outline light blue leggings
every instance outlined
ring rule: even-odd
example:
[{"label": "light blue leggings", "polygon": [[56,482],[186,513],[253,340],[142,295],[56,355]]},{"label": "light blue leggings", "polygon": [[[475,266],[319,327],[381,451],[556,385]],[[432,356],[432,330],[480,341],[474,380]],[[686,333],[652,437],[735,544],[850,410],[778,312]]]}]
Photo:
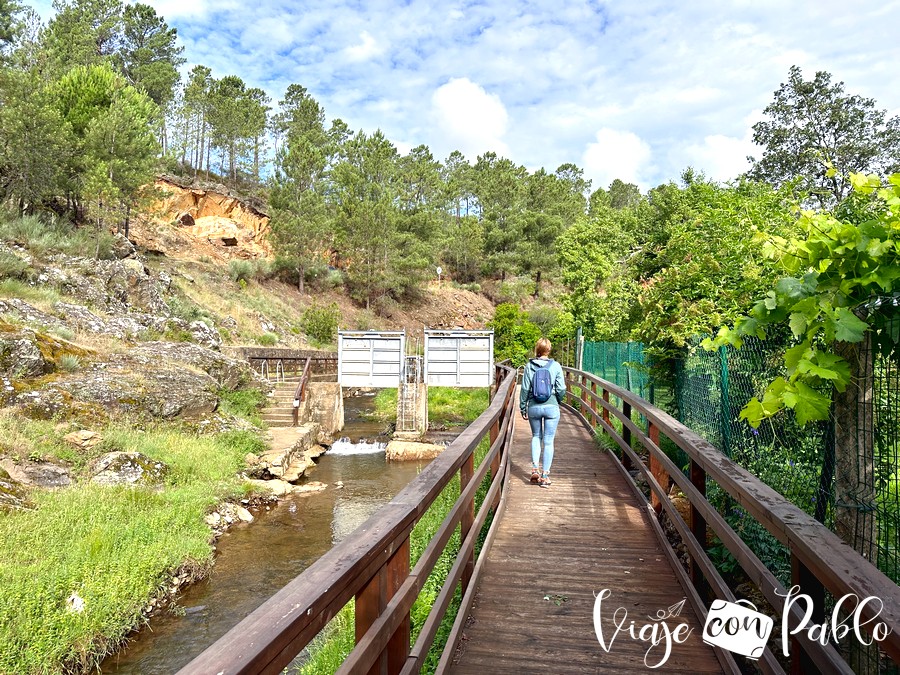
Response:
[{"label": "light blue leggings", "polygon": [[528,407],[528,418],[532,433],[531,449],[533,466],[538,466],[540,462],[542,441],[543,443],[543,461],[542,468],[545,473],[549,473],[554,453],[554,439],[560,416],[560,409],[558,405],[546,404],[534,404]]}]

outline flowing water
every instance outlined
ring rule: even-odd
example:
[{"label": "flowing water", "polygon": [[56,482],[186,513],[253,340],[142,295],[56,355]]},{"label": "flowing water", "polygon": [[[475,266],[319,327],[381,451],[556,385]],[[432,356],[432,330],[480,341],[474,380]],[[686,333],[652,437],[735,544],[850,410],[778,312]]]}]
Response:
[{"label": "flowing water", "polygon": [[[363,522],[404,487],[424,466],[416,462],[386,463],[384,459],[384,438],[379,438],[380,425],[360,419],[360,415],[371,408],[372,397],[345,398],[345,439],[335,443],[307,474],[310,480],[326,483],[329,487],[325,491],[288,496],[268,510],[264,507],[253,511],[256,518],[252,524],[236,524],[218,540],[215,564],[209,577],[189,587],[177,600],[178,611],[154,617],[126,648],[105,660],[101,667],[103,673],[162,675],[176,672]],[[334,486],[340,481],[344,486],[341,490]]]}]

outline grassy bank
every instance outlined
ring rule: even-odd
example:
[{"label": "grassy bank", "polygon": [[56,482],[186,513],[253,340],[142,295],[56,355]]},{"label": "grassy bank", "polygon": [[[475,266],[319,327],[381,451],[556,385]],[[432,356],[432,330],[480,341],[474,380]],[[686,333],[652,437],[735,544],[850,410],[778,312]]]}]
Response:
[{"label": "grassy bank", "polygon": [[[433,428],[442,427],[466,426],[476,419],[489,405],[489,388],[462,389],[447,387],[428,387],[428,410],[429,426]],[[375,397],[373,417],[382,422],[388,423],[396,421],[397,397],[397,389],[380,389]]]},{"label": "grassy bank", "polygon": [[[247,452],[260,452],[261,441],[249,432],[232,432],[211,436],[198,436],[167,428],[140,430],[128,427],[110,427],[103,431],[104,441],[91,454],[113,450],[138,451],[169,465],[163,489],[106,487],[83,482],[61,491],[34,491],[31,496],[35,510],[0,513],[0,618],[0,674],[52,673],[92,668],[138,624],[149,599],[160,593],[176,570],[195,577],[211,563],[213,551],[209,529],[203,518],[220,499],[241,495],[242,484],[237,475]],[[60,443],[49,426],[0,418],[0,432],[23,447],[41,448],[47,454],[72,455],[72,451]],[[84,601],[81,612],[69,607]]]},{"label": "grassy bank", "polygon": [[[352,602],[342,609],[310,646],[310,659],[297,671],[302,675],[318,675],[335,672],[355,645],[354,607]],[[411,609],[411,645],[415,642],[450,570],[458,553],[461,542],[457,528]],[[411,568],[417,562],[459,495],[460,484],[458,473],[444,489],[414,528],[410,536]],[[461,601],[460,591],[458,586],[421,671],[425,673],[433,673],[438,663]],[[485,438],[476,449],[476,466],[480,464],[489,449],[489,443]],[[476,493],[476,509],[480,507],[489,486],[489,475]],[[479,552],[484,536],[492,521],[489,516],[475,549]]]}]

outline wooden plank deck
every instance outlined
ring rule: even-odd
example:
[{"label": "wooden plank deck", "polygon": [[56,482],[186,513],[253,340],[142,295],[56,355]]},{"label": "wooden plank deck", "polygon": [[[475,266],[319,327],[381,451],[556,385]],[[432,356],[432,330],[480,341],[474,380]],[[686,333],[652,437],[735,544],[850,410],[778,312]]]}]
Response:
[{"label": "wooden plank deck", "polygon": [[[472,610],[450,670],[458,674],[489,675],[507,673],[599,673],[650,672],[644,661],[648,644],[630,638],[626,631],[632,618],[639,628],[657,616],[657,611],[679,603],[685,596],[648,522],[647,517],[611,457],[597,449],[584,424],[564,409],[556,438],[551,489],[542,489],[530,483],[530,430],[527,422],[517,418],[513,447],[508,502],[484,567]],[[683,644],[673,644],[670,658],[654,672],[721,673],[721,667],[712,649],[702,643],[702,627],[688,602],[679,617],[668,620],[670,628],[686,620],[694,630]],[[611,589],[612,595],[604,604],[604,618],[621,606],[629,612],[624,627],[607,654],[596,637],[593,622],[594,597],[603,589]],[[662,644],[651,651],[646,663],[657,663],[665,651]]]}]

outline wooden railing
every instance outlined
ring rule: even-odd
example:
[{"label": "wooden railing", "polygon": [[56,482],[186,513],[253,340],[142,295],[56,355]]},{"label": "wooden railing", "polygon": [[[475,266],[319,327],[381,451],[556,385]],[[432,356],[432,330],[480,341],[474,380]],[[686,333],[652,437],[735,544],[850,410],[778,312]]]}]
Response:
[{"label": "wooden railing", "polygon": [[[341,608],[355,597],[356,646],[338,672],[345,673],[419,673],[459,583],[462,587],[463,599],[447,644],[455,645],[474,597],[475,579],[485,556],[475,557],[475,544],[491,510],[502,511],[507,481],[509,450],[517,405],[515,398],[515,371],[505,366],[499,369],[503,376],[487,410],[458,437],[388,504],[179,672],[186,674],[280,673]],[[414,645],[410,646],[410,608],[458,526],[461,532],[459,553]],[[458,471],[460,478],[460,495],[411,571],[409,533]],[[476,468],[474,451],[485,436],[490,438],[490,449]],[[476,514],[475,495],[490,469],[490,486]],[[454,650],[446,649],[437,671],[445,671]],[[482,551],[489,547],[498,518],[494,519]]]},{"label": "wooden railing", "polygon": [[293,426],[299,425],[299,412],[302,401],[304,397],[310,376],[311,370],[311,358],[307,358],[304,366],[300,380],[295,391],[292,408],[293,420]]},{"label": "wooden railing", "polygon": [[291,356],[248,356],[247,359],[255,370],[268,380],[275,373],[275,380],[282,381],[287,377],[295,377],[301,375],[306,369],[310,376],[333,376],[336,382],[338,361],[337,356],[323,356],[319,355],[295,357]]},{"label": "wooden railing", "polygon": [[[900,662],[900,588],[827,528],[730,459],[704,439],[660,409],[617,385],[580,371],[565,367],[569,401],[575,404],[586,423],[605,432],[616,442],[620,453],[612,453],[640,501],[646,500],[627,470],[636,468],[650,487],[651,495],[648,507],[654,516],[664,511],[682,539],[691,561],[687,573],[676,557],[655,516],[650,519],[697,615],[705,623],[707,612],[704,600],[713,597],[734,602],[735,596],[708,556],[708,529],[730,551],[749,580],[753,582],[781,618],[787,591],[706,498],[707,479],[715,482],[791,552],[792,583],[813,600],[814,609],[808,625],[828,623],[830,631],[831,617],[825,617],[826,590],[836,599],[853,595],[842,607],[852,615],[859,601],[873,596],[884,604],[870,603],[859,607],[864,630],[870,632],[877,621],[892,631],[879,645],[894,662]],[[832,644],[822,645],[804,630],[791,637],[791,673],[850,673],[854,672]],[[690,461],[687,476],[661,449],[661,436],[667,437],[687,454]],[[687,523],[669,498],[669,480],[673,480],[691,504]],[[768,647],[757,664],[765,673],[783,673],[784,669]],[[787,621],[791,632],[805,620],[797,604],[792,604]],[[718,650],[723,664],[734,673],[740,672],[730,653]],[[647,419],[647,433],[632,419],[635,412]],[[646,461],[631,448],[634,440],[646,451]],[[852,628],[843,645],[855,639]],[[610,400],[617,397],[620,406]]]}]

